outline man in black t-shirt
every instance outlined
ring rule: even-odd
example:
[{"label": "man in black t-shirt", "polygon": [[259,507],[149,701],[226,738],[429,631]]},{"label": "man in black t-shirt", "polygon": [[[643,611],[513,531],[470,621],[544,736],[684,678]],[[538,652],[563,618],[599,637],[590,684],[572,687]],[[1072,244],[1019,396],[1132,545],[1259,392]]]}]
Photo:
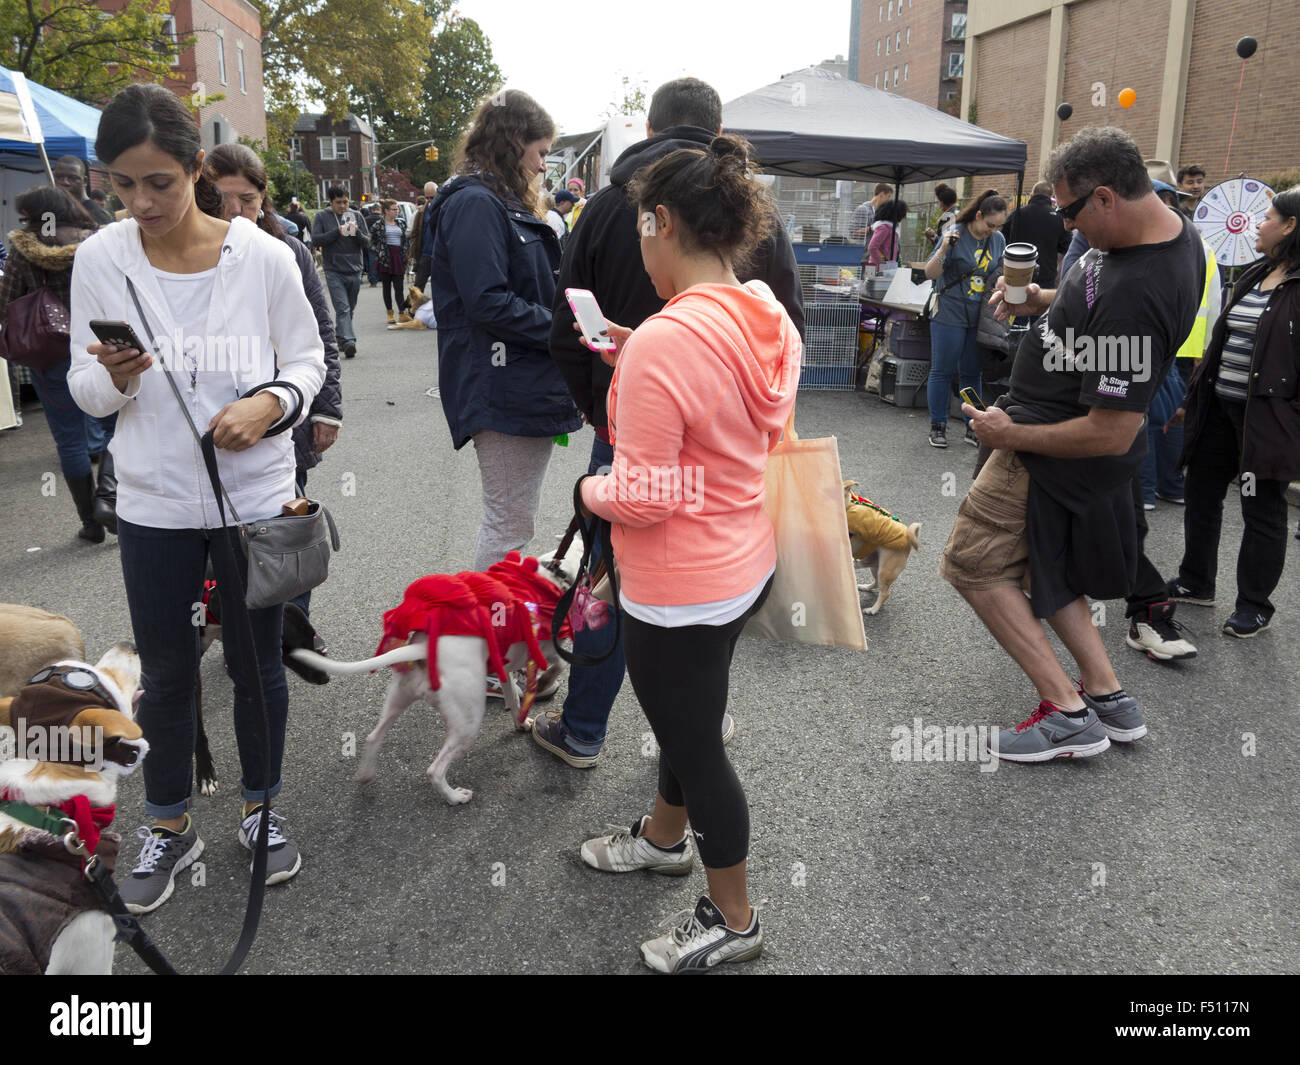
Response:
[{"label": "man in black t-shirt", "polygon": [[[960,510],[941,565],[941,575],[955,586],[1035,685],[1042,701],[1027,722],[997,735],[996,755],[1025,763],[1099,754],[1113,742],[1132,742],[1148,733],[1141,708],[1120,686],[1105,650],[1087,600],[1126,597],[1134,582],[1140,555],[1131,486],[1146,451],[1145,412],[1193,323],[1204,285],[1205,255],[1195,232],[1155,196],[1138,148],[1122,129],[1093,126],[1054,151],[1047,170],[1067,226],[1082,229],[1092,248],[1053,292],[1031,284],[1026,304],[1003,306],[1004,281],[990,300],[1002,315],[1044,315],[1021,343],[1001,407],[982,412],[965,406],[982,446],[993,449]],[[1050,623],[1077,662],[1083,690],[1076,690],[1049,644],[1038,618]]]}]

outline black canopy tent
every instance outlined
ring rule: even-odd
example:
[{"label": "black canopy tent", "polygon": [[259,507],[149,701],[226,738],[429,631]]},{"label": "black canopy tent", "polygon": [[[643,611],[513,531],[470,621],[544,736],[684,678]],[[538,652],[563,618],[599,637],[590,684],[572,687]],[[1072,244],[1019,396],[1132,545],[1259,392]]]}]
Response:
[{"label": "black canopy tent", "polygon": [[723,129],[743,136],[753,144],[764,173],[852,181],[890,181],[897,187],[905,183],[991,173],[1018,173],[1017,203],[1022,190],[1027,151],[1025,142],[997,135],[925,105],[817,68],[805,68],[723,105]]}]

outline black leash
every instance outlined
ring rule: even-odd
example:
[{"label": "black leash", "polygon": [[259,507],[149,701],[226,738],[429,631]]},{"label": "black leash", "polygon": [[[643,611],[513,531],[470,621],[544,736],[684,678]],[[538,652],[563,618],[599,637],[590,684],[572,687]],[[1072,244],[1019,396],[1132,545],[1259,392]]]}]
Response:
[{"label": "black leash", "polygon": [[[561,596],[554,611],[551,628],[556,637],[554,644],[557,654],[569,664],[583,667],[598,665],[613,655],[621,639],[621,616],[617,576],[611,538],[611,526],[609,522],[594,516],[589,523],[582,515],[581,490],[582,477],[574,485],[574,517],[555,556],[556,566],[568,549],[578,531],[582,531],[584,548],[578,571],[573,583]],[[608,572],[612,594],[611,611],[614,617],[614,637],[608,651],[601,655],[579,654],[565,649],[557,636],[568,615],[579,588],[586,581],[593,589],[603,572]],[[589,572],[590,560],[598,537],[602,550],[602,561],[595,575]]]}]

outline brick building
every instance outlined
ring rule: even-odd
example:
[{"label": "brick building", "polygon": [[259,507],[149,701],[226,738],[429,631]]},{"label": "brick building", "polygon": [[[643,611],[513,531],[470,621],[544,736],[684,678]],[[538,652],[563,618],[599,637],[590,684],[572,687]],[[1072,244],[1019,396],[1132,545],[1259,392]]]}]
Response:
[{"label": "brick building", "polygon": [[967,0],[855,0],[851,13],[848,76],[863,83],[956,115],[962,95]]},{"label": "brick building", "polygon": [[[1114,124],[1130,132],[1146,157],[1167,160],[1174,166],[1196,162],[1207,170],[1207,186],[1244,172],[1260,178],[1300,165],[1300,135],[1295,134],[1292,85],[1296,53],[1300,48],[1300,5],[1287,0],[1160,0],[1138,8],[1126,0],[982,0],[972,8],[967,29],[965,73],[961,114],[964,118],[974,106],[979,126],[1028,142],[1026,189],[1037,179],[1052,148],[1086,125]],[[1248,34],[1258,38],[1259,50],[1246,62],[1230,158],[1224,167],[1242,63],[1234,49],[1237,38]],[[1133,88],[1137,102],[1127,111],[1118,104],[1119,92]],[[1070,102],[1074,115],[1063,123],[1055,113],[1059,102]],[[989,180],[996,187],[1015,189],[1013,175]]]},{"label": "brick building", "polygon": [[[266,139],[266,112],[262,79],[260,11],[248,0],[172,0],[164,32],[176,42],[192,35],[195,42],[183,51],[177,49],[172,64],[176,75],[164,81],[166,87],[181,97],[198,105],[197,114],[205,149],[246,136],[258,140]],[[100,6],[109,12],[122,6],[120,0],[103,0]],[[224,99],[206,104],[206,97],[222,94]]]},{"label": "brick building", "polygon": [[290,159],[300,164],[315,177],[320,204],[326,203],[328,186],[337,184],[346,189],[351,199],[357,202],[374,199],[378,195],[375,170],[376,140],[370,125],[363,119],[350,113],[343,119],[335,120],[324,114],[304,112],[295,122],[290,140]]}]

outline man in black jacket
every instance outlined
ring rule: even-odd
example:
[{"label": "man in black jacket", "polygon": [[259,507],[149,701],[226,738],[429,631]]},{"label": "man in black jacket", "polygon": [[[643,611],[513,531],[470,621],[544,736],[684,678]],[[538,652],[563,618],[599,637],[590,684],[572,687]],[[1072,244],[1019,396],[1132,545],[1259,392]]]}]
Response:
[{"label": "man in black jacket", "polygon": [[1011,213],[1003,229],[1007,243],[1022,242],[1034,244],[1038,249],[1038,263],[1033,281],[1044,289],[1056,287],[1061,258],[1070,246],[1070,236],[1066,231],[1064,223],[1052,203],[1052,185],[1043,180],[1033,187],[1030,200]]},{"label": "man in black jacket", "polygon": [[[581,225],[574,228],[564,249],[553,311],[549,348],[580,411],[596,432],[589,473],[611,465],[614,452],[609,442],[606,398],[614,370],[581,344],[564,291],[568,288],[591,289],[607,320],[633,329],[664,307],[642,265],[636,207],[628,202],[625,187],[636,171],[679,149],[704,149],[722,130],[722,105],[716,90],[698,79],[684,78],[664,84],[653,95],[647,121],[647,138],[622,152],[610,171],[611,184],[591,197],[583,210]],[[541,714],[535,721],[533,735],[537,744],[578,769],[595,765],[604,739],[607,719],[626,672],[621,645],[601,666],[572,668],[563,716],[556,720]],[[804,323],[799,281],[792,245],[779,224],[738,277],[742,281],[759,279],[768,284],[802,336]],[[588,629],[575,636],[574,652],[599,655],[608,650],[612,626],[595,634]],[[728,714],[723,723],[725,739],[735,727]]]}]

